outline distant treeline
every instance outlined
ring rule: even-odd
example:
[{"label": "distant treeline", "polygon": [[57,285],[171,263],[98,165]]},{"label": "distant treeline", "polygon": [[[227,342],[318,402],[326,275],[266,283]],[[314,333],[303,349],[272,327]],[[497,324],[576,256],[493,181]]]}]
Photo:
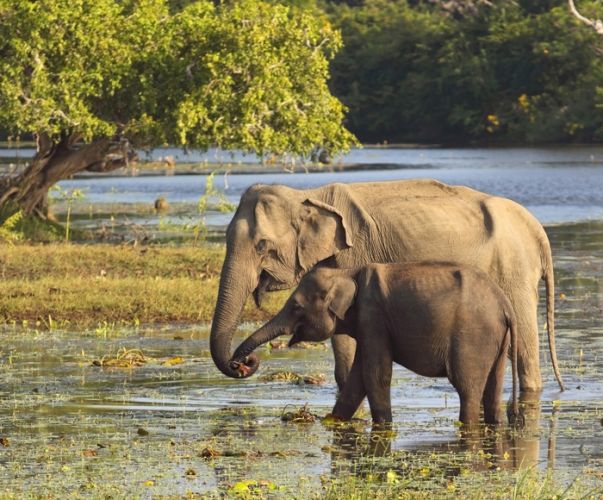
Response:
[{"label": "distant treeline", "polygon": [[[388,143],[411,142],[452,144],[479,143],[522,143],[603,142],[603,36],[573,18],[564,0],[265,0],[304,11],[319,20],[326,19],[341,32],[344,45],[330,65],[329,90],[348,107],[345,125],[363,143]],[[592,19],[603,19],[603,3],[599,0],[577,0],[581,13]],[[252,7],[260,1],[214,0],[214,4],[227,8],[242,3]],[[195,0],[167,0],[170,10],[177,13]],[[0,139],[12,135],[0,125]],[[300,93],[294,83],[287,91]],[[27,139],[31,136],[23,131],[20,137]]]},{"label": "distant treeline", "polygon": [[[296,3],[303,8],[321,9],[342,32],[344,46],[331,65],[331,90],[349,109],[346,125],[363,142],[520,142],[535,143],[558,142],[595,142],[603,140],[603,37],[577,21],[569,12],[566,0],[514,0],[472,1],[436,0],[426,1],[386,0],[326,1],[301,0]],[[603,4],[599,1],[579,0],[580,11],[592,18],[603,18]]]}]

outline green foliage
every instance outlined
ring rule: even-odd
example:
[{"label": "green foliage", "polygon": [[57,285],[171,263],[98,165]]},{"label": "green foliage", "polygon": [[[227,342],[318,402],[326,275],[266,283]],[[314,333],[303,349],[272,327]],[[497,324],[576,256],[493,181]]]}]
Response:
[{"label": "green foliage", "polygon": [[315,146],[325,146],[334,151],[345,149],[354,139],[341,125],[344,108],[330,93],[327,86],[328,63],[341,45],[340,35],[331,28],[326,18],[257,0],[221,3],[216,7],[212,1],[172,2],[165,0],[38,0],[0,0],[0,127],[14,134],[45,132],[56,139],[74,134],[88,140],[122,133],[137,145],[151,146],[169,143],[205,148],[215,145],[225,148],[236,148],[263,153],[308,155]]},{"label": "green foliage", "polygon": [[19,241],[23,239],[23,232],[17,227],[23,218],[23,212],[19,210],[4,220],[0,227],[0,241],[4,241],[9,243],[13,243]]},{"label": "green foliage", "polygon": [[31,216],[25,215],[17,206],[12,203],[6,203],[0,207],[0,242],[15,243],[24,240],[30,240],[42,242],[57,241],[64,232],[64,229],[59,225],[50,221]]},{"label": "green foliage", "polygon": [[[361,6],[353,7],[328,3],[327,7],[331,20],[342,32],[344,47],[333,62],[333,91],[350,108],[348,127],[363,141],[398,141],[507,140],[537,142],[566,141],[595,141],[603,138],[603,113],[595,106],[602,103],[603,64],[600,54],[603,49],[603,38],[579,23],[570,13],[565,1],[517,2],[505,0],[480,7],[472,15],[452,16],[444,7],[443,2],[412,2],[404,0],[366,0]],[[590,18],[603,18],[603,8],[600,3],[584,1],[579,5]]]}]

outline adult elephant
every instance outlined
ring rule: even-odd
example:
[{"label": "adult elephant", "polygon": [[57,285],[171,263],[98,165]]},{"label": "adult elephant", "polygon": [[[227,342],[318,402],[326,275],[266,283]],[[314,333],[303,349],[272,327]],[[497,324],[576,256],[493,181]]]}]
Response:
[{"label": "adult elephant", "polygon": [[[478,267],[490,275],[503,289],[513,304],[518,322],[518,367],[521,390],[536,391],[542,388],[539,361],[539,347],[537,313],[539,280],[544,278],[546,286],[548,336],[554,372],[562,389],[554,347],[554,290],[552,256],[548,239],[540,223],[524,208],[515,202],[460,186],[451,186],[432,180],[401,181],[343,184],[329,184],[315,189],[298,190],[282,185],[253,185],[244,193],[226,234],[227,248],[212,325],[210,341],[212,357],[217,367],[229,377],[250,376],[260,364],[254,354],[250,356],[243,367],[231,363],[232,337],[247,298],[252,292],[259,307],[264,292],[290,288],[297,284],[302,276],[316,265],[344,268],[364,265],[371,262],[401,262],[431,260],[453,261]],[[333,336],[336,381],[341,389],[352,363],[355,350],[354,340],[344,335]]]}]

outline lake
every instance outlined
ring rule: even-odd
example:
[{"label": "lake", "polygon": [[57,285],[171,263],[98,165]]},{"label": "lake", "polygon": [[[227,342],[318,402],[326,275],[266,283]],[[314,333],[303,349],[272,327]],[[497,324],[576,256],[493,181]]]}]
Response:
[{"label": "lake", "polygon": [[[214,183],[217,188],[223,191],[229,200],[236,204],[244,190],[254,183],[280,183],[301,189],[314,187],[333,182],[356,182],[379,181],[419,178],[433,178],[449,184],[465,185],[489,193],[510,198],[524,205],[544,224],[603,219],[603,147],[565,147],[561,148],[448,149],[397,149],[369,148],[353,151],[320,173],[296,173],[278,172],[223,175],[225,171],[245,169],[235,163],[219,167]],[[83,189],[86,197],[80,204],[151,204],[159,196],[165,197],[169,203],[195,205],[205,191],[206,175],[137,175],[102,178],[80,178],[62,182],[61,187],[65,189]],[[206,223],[211,226],[225,226],[233,214],[206,213]],[[161,150],[156,156],[174,154],[173,150]],[[354,170],[337,170],[343,165],[354,165]],[[146,217],[136,221],[144,223],[153,223]]]}]

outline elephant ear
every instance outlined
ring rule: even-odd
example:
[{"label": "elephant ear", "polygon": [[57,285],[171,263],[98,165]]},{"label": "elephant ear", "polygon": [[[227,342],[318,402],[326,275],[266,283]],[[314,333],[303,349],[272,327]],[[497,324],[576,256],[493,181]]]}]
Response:
[{"label": "elephant ear", "polygon": [[326,304],[330,311],[334,313],[340,320],[344,319],[347,312],[354,302],[357,290],[356,282],[350,277],[337,276],[334,280],[333,284],[329,290],[325,299]]},{"label": "elephant ear", "polygon": [[316,199],[306,199],[302,205],[299,220],[299,230],[297,247],[298,261],[303,271],[308,271],[317,263],[337,253],[342,250],[353,246],[350,233],[343,214],[333,206]]}]

